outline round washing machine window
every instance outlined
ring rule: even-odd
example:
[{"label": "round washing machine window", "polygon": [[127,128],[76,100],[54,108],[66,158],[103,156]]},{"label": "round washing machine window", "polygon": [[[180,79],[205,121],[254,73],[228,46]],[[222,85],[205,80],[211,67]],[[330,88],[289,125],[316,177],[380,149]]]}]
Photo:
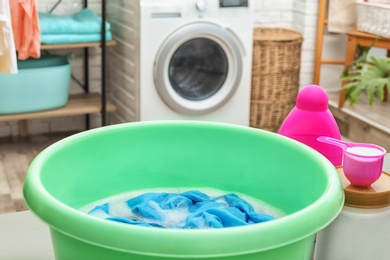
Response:
[{"label": "round washing machine window", "polygon": [[226,80],[228,72],[228,59],[223,49],[216,42],[206,38],[197,38],[188,41],[181,45],[172,56],[169,64],[168,75],[171,86],[180,96],[186,99],[196,101],[203,100],[211,97],[220,90]]},{"label": "round washing machine window", "polygon": [[243,53],[240,49],[240,43],[229,31],[215,24],[209,23],[199,22],[186,25],[180,28],[170,35],[162,45],[156,57],[154,69],[154,77],[157,90],[161,97],[167,105],[178,112],[190,114],[204,114],[217,109],[227,102],[234,93],[238,86],[241,79],[242,71],[242,57]]}]

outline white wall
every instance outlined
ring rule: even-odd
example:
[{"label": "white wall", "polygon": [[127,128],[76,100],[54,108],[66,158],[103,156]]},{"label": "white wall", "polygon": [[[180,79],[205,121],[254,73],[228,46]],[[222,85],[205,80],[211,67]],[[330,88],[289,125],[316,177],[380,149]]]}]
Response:
[{"label": "white wall", "polygon": [[[255,12],[255,26],[270,27],[280,27],[289,28],[301,32],[304,39],[302,47],[300,82],[301,87],[312,83],[316,32],[317,14],[318,0],[253,0]],[[61,131],[80,130],[84,130],[84,116],[83,116],[46,119],[29,120],[29,133],[32,134]],[[100,87],[100,51],[97,47],[90,49],[90,82],[92,91],[99,91]],[[62,14],[67,14],[75,12],[82,8],[82,0],[64,0],[53,13]],[[16,121],[11,122],[0,122],[0,136],[18,135],[18,126]],[[74,75],[83,82],[82,50],[74,50],[77,58],[74,63],[73,70]],[[49,11],[58,0],[38,0],[38,9],[45,12]],[[100,0],[89,0],[89,5],[96,13],[100,14]],[[76,93],[81,91],[80,87],[72,81],[71,93]],[[93,115],[92,126],[98,126],[100,121],[99,116]],[[336,55],[339,55],[340,48],[335,48],[337,51]]]}]

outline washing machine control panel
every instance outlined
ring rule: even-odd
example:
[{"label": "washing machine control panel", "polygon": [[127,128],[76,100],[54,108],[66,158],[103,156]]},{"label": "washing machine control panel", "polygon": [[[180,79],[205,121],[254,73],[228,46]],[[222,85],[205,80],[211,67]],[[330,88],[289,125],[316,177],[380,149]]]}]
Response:
[{"label": "washing machine control panel", "polygon": [[248,0],[219,0],[219,5],[221,8],[228,7],[248,7]]}]

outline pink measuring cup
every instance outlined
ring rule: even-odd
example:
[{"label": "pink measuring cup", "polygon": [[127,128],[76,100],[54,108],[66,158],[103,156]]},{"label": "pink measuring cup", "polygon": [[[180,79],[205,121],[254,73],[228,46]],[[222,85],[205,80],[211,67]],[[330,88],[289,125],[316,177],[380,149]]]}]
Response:
[{"label": "pink measuring cup", "polygon": [[337,146],[343,149],[343,169],[345,176],[353,185],[358,186],[369,186],[379,179],[382,173],[384,157],[387,151],[382,147],[377,145],[365,143],[360,143],[348,142],[328,137],[322,136],[317,138],[318,141]]}]

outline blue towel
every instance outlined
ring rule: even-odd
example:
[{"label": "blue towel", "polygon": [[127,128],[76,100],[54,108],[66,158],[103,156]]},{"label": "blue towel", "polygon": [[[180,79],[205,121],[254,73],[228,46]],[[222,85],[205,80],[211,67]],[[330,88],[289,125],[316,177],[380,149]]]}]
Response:
[{"label": "blue towel", "polygon": [[[93,42],[97,42],[101,40],[101,34],[97,33],[95,34],[42,34],[41,37],[41,43],[46,44],[78,43]],[[106,32],[106,41],[110,41],[112,39],[112,35],[111,32]]]},{"label": "blue towel", "polygon": [[111,211],[113,207],[119,207],[107,203],[94,207],[88,214],[101,218],[124,223],[143,226],[166,228],[196,229],[203,228],[218,228],[240,226],[268,221],[276,218],[267,214],[255,212],[252,206],[248,203],[234,194],[228,194],[211,199],[208,195],[196,190],[192,190],[179,194],[160,192],[162,193],[146,193],[125,201],[125,205],[122,205],[125,210],[121,215],[113,215]]},{"label": "blue towel", "polygon": [[[81,11],[71,16],[51,14],[52,13],[44,13],[38,12],[40,29],[42,34],[99,34],[101,31],[101,18],[88,8],[86,8]],[[106,30],[109,31],[110,29],[110,24],[106,21]]]}]

